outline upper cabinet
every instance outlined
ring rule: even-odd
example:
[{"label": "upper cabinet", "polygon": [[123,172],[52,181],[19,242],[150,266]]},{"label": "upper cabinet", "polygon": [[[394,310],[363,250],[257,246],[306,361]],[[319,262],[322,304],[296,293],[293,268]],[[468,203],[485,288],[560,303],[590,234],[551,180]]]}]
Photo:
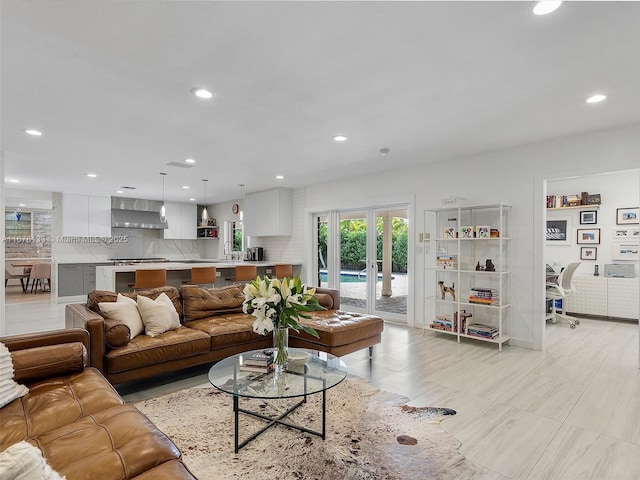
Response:
[{"label": "upper cabinet", "polygon": [[62,193],[62,235],[67,236],[86,236],[107,237],[111,235],[111,201],[110,197],[91,196],[74,194],[70,194]]},{"label": "upper cabinet", "polygon": [[165,203],[165,210],[168,228],[163,231],[163,239],[197,239],[196,225],[197,221],[197,205],[191,204]]},{"label": "upper cabinet", "polygon": [[293,234],[293,190],[285,188],[279,188],[248,194],[246,195],[243,203],[244,233],[245,236],[289,236]]}]

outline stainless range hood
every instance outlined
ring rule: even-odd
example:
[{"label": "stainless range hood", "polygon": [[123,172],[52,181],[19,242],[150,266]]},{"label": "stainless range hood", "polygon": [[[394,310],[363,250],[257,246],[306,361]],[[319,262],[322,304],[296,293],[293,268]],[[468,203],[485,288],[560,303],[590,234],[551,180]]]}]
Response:
[{"label": "stainless range hood", "polygon": [[112,228],[121,228],[154,229],[156,230],[169,228],[167,222],[162,222],[160,217],[161,201],[119,197],[111,197],[111,224]]}]

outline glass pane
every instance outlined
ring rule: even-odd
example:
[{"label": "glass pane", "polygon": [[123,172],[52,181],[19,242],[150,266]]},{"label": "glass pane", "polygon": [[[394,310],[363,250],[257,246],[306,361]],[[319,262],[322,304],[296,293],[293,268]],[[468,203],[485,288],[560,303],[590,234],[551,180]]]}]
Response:
[{"label": "glass pane", "polygon": [[320,215],[316,217],[316,232],[315,230],[317,249],[317,268],[316,275],[317,281],[316,285],[323,287],[328,287],[328,266],[327,262],[328,256],[328,219],[326,215]]},{"label": "glass pane", "polygon": [[407,282],[408,252],[408,213],[406,209],[376,211],[376,236],[377,268],[376,289],[375,310],[379,312],[387,312],[405,316],[407,312],[407,293],[408,287]]},{"label": "glass pane", "polygon": [[359,310],[367,308],[367,277],[366,273],[367,245],[367,212],[341,212],[339,225],[340,231],[340,282],[341,308],[347,310],[353,308]]}]

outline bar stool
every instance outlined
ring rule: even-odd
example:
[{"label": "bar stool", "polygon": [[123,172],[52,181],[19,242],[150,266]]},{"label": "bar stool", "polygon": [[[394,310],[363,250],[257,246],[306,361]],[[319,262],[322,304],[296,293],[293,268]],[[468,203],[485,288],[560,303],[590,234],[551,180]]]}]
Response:
[{"label": "bar stool", "polygon": [[279,279],[288,278],[293,278],[293,269],[292,264],[276,264],[274,267],[273,276]]},{"label": "bar stool", "polygon": [[140,289],[154,288],[164,286],[166,285],[166,269],[141,269],[139,270],[135,270],[135,283],[128,285],[130,291],[134,291]]},{"label": "bar stool", "polygon": [[182,284],[185,285],[214,285],[216,280],[216,267],[191,267],[191,279],[188,281],[183,281]]},{"label": "bar stool", "polygon": [[244,283],[255,280],[257,276],[257,267],[254,265],[236,265],[235,268],[235,274],[233,278],[226,278],[225,281],[232,283]]}]

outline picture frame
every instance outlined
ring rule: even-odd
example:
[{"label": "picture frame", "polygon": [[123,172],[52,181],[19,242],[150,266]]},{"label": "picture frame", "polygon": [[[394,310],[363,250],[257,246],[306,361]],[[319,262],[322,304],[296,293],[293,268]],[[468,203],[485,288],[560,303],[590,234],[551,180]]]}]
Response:
[{"label": "picture frame", "polygon": [[547,245],[571,245],[572,242],[570,233],[572,225],[571,224],[571,217],[557,217],[546,220],[546,239]]},{"label": "picture frame", "polygon": [[623,241],[621,242],[613,242],[612,247],[612,260],[638,260],[640,245],[638,242],[629,242]]},{"label": "picture frame", "polygon": [[478,238],[490,238],[490,226],[476,226],[475,237]]},{"label": "picture frame", "polygon": [[580,224],[583,225],[593,224],[597,224],[597,211],[595,210],[586,210],[580,212]]},{"label": "picture frame", "polygon": [[460,238],[471,239],[469,238],[474,238],[474,228],[471,226],[461,226],[460,229]]},{"label": "picture frame", "polygon": [[593,228],[591,229],[577,229],[577,244],[600,244],[600,228]]},{"label": "picture frame", "polygon": [[616,209],[616,225],[640,224],[639,213],[639,207],[633,207],[629,208],[620,208]]},{"label": "picture frame", "polygon": [[581,247],[580,258],[582,260],[597,260],[597,247]]}]

